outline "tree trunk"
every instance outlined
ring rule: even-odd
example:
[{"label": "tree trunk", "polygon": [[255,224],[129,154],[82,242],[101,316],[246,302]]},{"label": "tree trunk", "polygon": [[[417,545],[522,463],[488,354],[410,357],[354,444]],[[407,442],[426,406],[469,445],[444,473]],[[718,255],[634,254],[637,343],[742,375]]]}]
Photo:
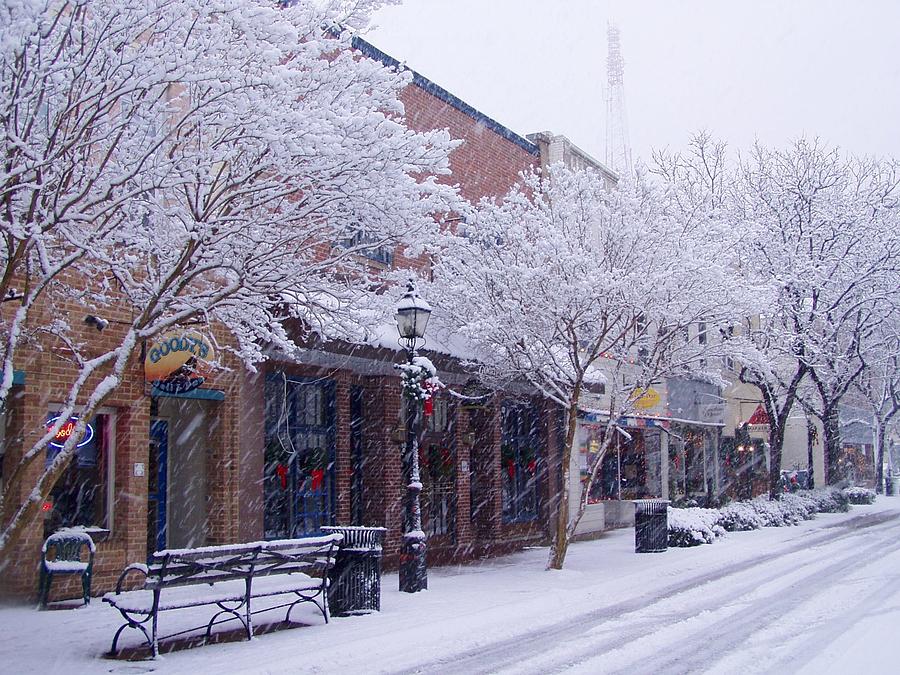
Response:
[{"label": "tree trunk", "polygon": [[770,418],[769,445],[770,454],[769,489],[770,500],[778,500],[782,494],[781,477],[781,468],[783,444],[785,429],[780,416],[774,423]]},{"label": "tree trunk", "polygon": [[808,487],[811,489],[815,487],[814,470],[814,444],[816,431],[814,422],[807,413],[807,436],[808,482]]},{"label": "tree trunk", "polygon": [[874,456],[875,464],[875,489],[877,494],[882,494],[884,485],[884,474],[883,470],[884,456],[883,450],[884,434],[880,421],[877,416],[874,416],[875,428],[874,438],[875,440]]},{"label": "tree trunk", "polygon": [[825,485],[835,485],[845,478],[838,469],[841,446],[838,410],[836,406],[829,406],[824,410],[822,419],[825,451]]},{"label": "tree trunk", "polygon": [[568,527],[569,513],[570,467],[572,449],[574,444],[577,425],[578,402],[580,397],[580,384],[576,386],[567,411],[567,427],[565,440],[561,458],[562,464],[560,496],[556,519],[554,540],[550,550],[547,569],[562,569],[569,544]]}]

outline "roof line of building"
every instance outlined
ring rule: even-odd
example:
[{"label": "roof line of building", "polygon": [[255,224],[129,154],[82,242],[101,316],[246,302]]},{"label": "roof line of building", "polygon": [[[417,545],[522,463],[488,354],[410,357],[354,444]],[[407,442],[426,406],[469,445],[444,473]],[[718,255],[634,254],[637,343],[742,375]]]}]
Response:
[{"label": "roof line of building", "polygon": [[476,109],[445,89],[436,84],[358,36],[354,36],[352,46],[368,57],[378,61],[389,67],[409,70],[413,75],[413,83],[420,88],[482,124],[507,140],[535,156],[541,156],[538,146],[524,137],[518,134]]}]

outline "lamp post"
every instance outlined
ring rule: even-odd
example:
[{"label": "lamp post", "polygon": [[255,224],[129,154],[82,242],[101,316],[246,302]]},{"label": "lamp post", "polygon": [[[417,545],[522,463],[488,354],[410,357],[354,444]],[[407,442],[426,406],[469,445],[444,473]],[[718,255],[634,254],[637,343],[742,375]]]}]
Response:
[{"label": "lamp post", "polygon": [[[419,398],[404,388],[406,403],[406,436],[404,470],[409,472],[404,508],[405,524],[400,556],[399,579],[399,591],[412,593],[427,589],[426,540],[422,528],[420,498],[422,488],[419,466],[418,440],[422,409]],[[410,382],[416,366],[416,348],[418,339],[424,344],[424,334],[431,312],[430,306],[419,295],[411,279],[406,292],[398,304],[396,318],[401,343],[407,351],[408,365],[406,384]]]}]

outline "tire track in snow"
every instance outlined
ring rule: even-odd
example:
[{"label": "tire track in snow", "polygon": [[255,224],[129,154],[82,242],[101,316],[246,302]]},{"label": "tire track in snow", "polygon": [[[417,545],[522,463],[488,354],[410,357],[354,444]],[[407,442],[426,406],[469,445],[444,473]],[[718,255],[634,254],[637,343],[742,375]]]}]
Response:
[{"label": "tire track in snow", "polygon": [[[894,512],[880,512],[872,514],[864,514],[846,521],[827,525],[817,532],[773,552],[750,558],[716,571],[699,574],[654,593],[645,593],[635,598],[566,618],[554,623],[495,643],[472,652],[450,656],[411,668],[396,671],[397,675],[437,672],[444,674],[494,673],[510,668],[523,673],[530,657],[540,662],[546,651],[546,646],[575,641],[579,636],[596,630],[603,625],[648,608],[655,604],[695,590],[700,586],[721,580],[813,547],[863,535],[865,530],[893,521],[897,521],[900,515]],[[618,633],[609,640],[607,651],[626,642],[624,634]],[[574,665],[578,660],[570,658],[556,664],[561,668]],[[584,657],[597,657],[599,645],[595,644]],[[646,635],[646,630],[636,630],[633,640]],[[832,529],[847,530],[835,534]],[[900,524],[892,523],[891,529],[897,528]],[[547,672],[546,667],[540,667],[539,672]],[[759,585],[758,581],[753,584],[754,588]]]},{"label": "tire track in snow", "polygon": [[[688,628],[689,635],[679,634],[650,656],[643,653],[620,668],[603,672],[618,673],[634,672],[636,665],[644,672],[663,673],[682,673],[715,671],[715,665],[733,649],[740,649],[754,633],[766,629],[797,606],[829,591],[829,585],[845,581],[848,568],[872,561],[874,554],[884,554],[900,550],[900,541],[895,539],[889,546],[882,539],[839,558],[829,557],[825,567],[821,567],[814,561],[803,566],[813,568],[800,579],[772,579],[771,589],[749,602],[741,602],[742,598],[753,591],[744,587],[745,592],[712,610],[706,620],[691,621],[697,616],[688,610],[675,622],[659,627],[653,634],[658,639],[661,633],[674,628]],[[713,647],[712,653],[703,650],[704,663],[698,667],[693,667],[701,643]],[[725,620],[710,625],[708,619],[717,614],[726,614]],[[636,643],[644,638],[639,638],[626,644]],[[714,650],[717,646],[720,650],[717,655]]]},{"label": "tire track in snow", "polygon": [[[570,638],[546,654],[533,657],[533,663],[511,665],[509,672],[535,673],[558,672],[569,668],[586,672],[614,672],[627,662],[630,666],[625,672],[681,673],[690,672],[692,659],[701,649],[700,645],[726,645],[735,641],[724,642],[707,623],[717,621],[719,630],[727,621],[728,633],[736,632],[740,642],[742,628],[762,629],[765,618],[753,617],[752,613],[769,613],[769,598],[783,599],[788,603],[796,602],[797,595],[783,595],[784,588],[802,587],[811,579],[818,579],[824,569],[845,571],[848,564],[868,559],[869,553],[885,551],[885,544],[881,542],[847,553],[839,563],[834,563],[834,555],[827,558],[817,555],[779,576],[768,574],[762,579],[754,578],[735,582],[711,598],[704,594],[704,583],[678,596],[660,597],[657,602],[635,612],[619,616],[600,637]],[[643,643],[639,656],[632,657],[625,651]],[[679,633],[671,647],[665,636],[666,631]],[[675,597],[681,604],[673,610],[663,609]],[[828,543],[835,544],[853,534],[831,538]],[[773,612],[777,617],[787,611],[783,606]],[[649,611],[661,612],[648,618],[640,617]],[[804,578],[797,578],[800,571],[812,569]],[[609,655],[612,663],[604,663],[599,657]],[[711,658],[707,646],[703,658]],[[601,625],[610,621],[590,629],[593,633]]]}]

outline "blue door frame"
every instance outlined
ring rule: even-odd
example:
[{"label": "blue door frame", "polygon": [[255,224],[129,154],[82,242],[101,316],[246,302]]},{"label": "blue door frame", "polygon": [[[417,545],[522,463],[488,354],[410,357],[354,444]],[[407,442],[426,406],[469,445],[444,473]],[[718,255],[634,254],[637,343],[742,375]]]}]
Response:
[{"label": "blue door frame", "polygon": [[[155,480],[155,490],[148,492],[148,498],[150,502],[155,502],[156,520],[156,534],[155,539],[156,551],[166,549],[167,533],[167,490],[168,420],[151,420],[150,430],[151,452],[155,452]],[[148,556],[154,551],[148,551]],[[154,462],[150,462],[152,467]]]}]

